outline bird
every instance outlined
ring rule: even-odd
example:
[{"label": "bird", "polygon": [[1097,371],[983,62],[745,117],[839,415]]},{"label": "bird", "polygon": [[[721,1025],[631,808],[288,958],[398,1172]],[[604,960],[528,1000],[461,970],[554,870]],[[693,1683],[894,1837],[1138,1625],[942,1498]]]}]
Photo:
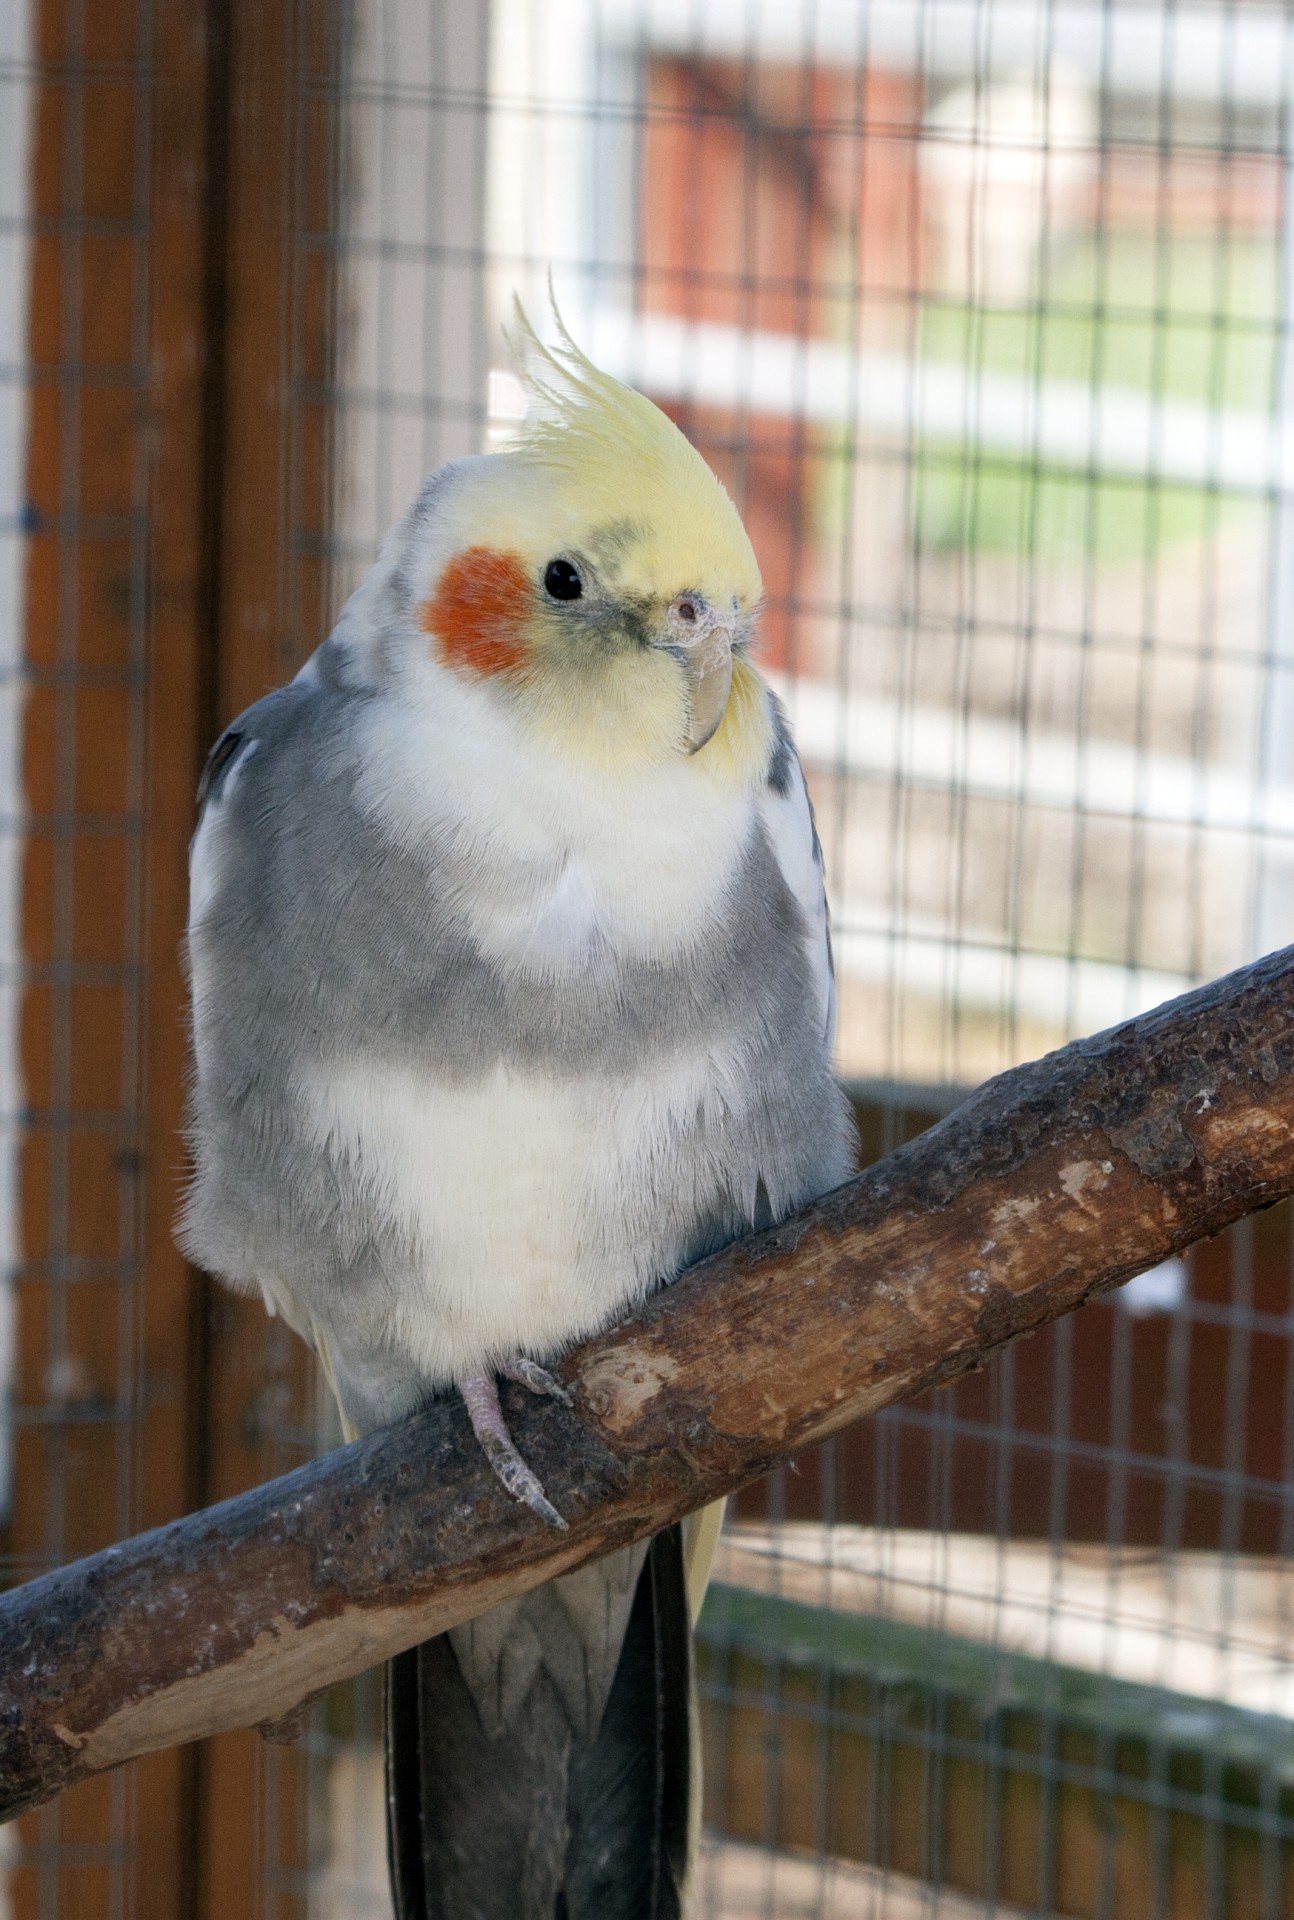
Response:
[{"label": "bird", "polygon": [[[503,1488],[547,1527],[565,1523],[509,1434],[499,1380],[559,1401],[561,1355],[734,1238],[774,1224],[849,1176],[856,1156],[850,1109],[832,1069],[835,993],[822,849],[787,716],[755,663],[763,583],[735,502],[674,420],[583,354],[554,305],[544,340],[518,306],[511,338],[527,407],[508,444],[437,470],[382,544],[374,567],[302,670],[227,726],[206,762],[190,856],[188,1178],[176,1234],[191,1260],[280,1315],[317,1353],[349,1439],[455,1392]],[[388,1855],[398,1920],[674,1920],[687,1912],[699,1821],[699,1757],[691,1633],[720,1511],[563,1575],[400,1657],[387,1670]]]}]

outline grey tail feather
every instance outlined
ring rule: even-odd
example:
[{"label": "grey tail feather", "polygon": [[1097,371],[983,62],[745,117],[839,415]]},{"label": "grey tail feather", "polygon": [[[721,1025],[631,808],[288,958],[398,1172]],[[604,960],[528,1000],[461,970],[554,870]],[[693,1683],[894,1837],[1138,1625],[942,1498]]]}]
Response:
[{"label": "grey tail feather", "polygon": [[486,1733],[447,1636],[426,1643],[388,1665],[386,1723],[388,1852],[396,1920],[683,1920],[695,1780],[693,1655],[680,1529],[657,1535],[642,1567],[605,1709],[591,1743],[575,1734],[541,1663],[520,1712],[496,1739]]}]

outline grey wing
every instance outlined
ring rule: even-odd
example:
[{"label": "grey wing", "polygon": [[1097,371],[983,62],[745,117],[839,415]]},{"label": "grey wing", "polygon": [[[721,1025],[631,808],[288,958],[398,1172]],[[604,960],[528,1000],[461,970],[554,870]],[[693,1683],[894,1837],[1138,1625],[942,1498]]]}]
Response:
[{"label": "grey wing", "polygon": [[[217,740],[208,758],[198,792],[198,819],[189,849],[189,901],[187,940],[196,1095],[228,1076],[232,1054],[240,1048],[259,1009],[261,977],[274,958],[275,938],[271,923],[280,904],[274,873],[282,858],[274,842],[285,830],[296,784],[292,764],[299,756],[299,735],[308,727],[315,701],[294,685],[271,694],[243,713]],[[196,1101],[200,1149],[202,1100]]]},{"label": "grey wing", "polygon": [[[781,704],[769,694],[777,732],[775,749],[761,806],[769,842],[779,869],[803,916],[810,982],[817,997],[824,1053],[830,1055],[834,1044],[836,1021],[836,988],[823,855],[803,770]],[[723,1525],[726,1501],[720,1500],[690,1516],[683,1524],[684,1553],[689,1604],[693,1623],[699,1616]]]},{"label": "grey wing", "polygon": [[263,755],[262,766],[274,770],[290,757],[302,734],[319,715],[320,702],[308,684],[295,682],[270,694],[245,711],[221,734],[208,755],[197,793],[198,817],[189,850],[190,894],[188,924],[189,936],[216,906],[224,877],[238,864],[239,846],[258,831],[254,805],[249,806],[242,790],[252,761]]},{"label": "grey wing", "polygon": [[[407,1283],[414,1255],[384,1191],[359,1161],[319,1129],[302,1125],[302,1081],[326,1036],[354,1042],[369,1035],[385,1001],[371,985],[375,953],[410,945],[402,925],[394,938],[366,888],[380,855],[354,802],[356,702],[369,696],[340,685],[327,662],[247,710],[215,744],[202,785],[200,819],[191,845],[188,944],[194,1070],[187,1104],[192,1170],[176,1234],[187,1256],[238,1289],[257,1292],[318,1353],[347,1430],[384,1424],[424,1398],[426,1382],[413,1356],[390,1351],[390,1288]],[[387,895],[415,893],[402,873],[389,872]]]},{"label": "grey wing", "polygon": [[822,1036],[828,1055],[835,1042],[837,996],[823,853],[803,771],[781,703],[769,694],[778,738],[761,802],[761,811],[769,842],[784,879],[802,914],[810,974],[820,1011]]},{"label": "grey wing", "polygon": [[[208,757],[197,792],[198,817],[189,851],[189,904],[187,935],[194,1072],[190,1096],[189,1134],[197,1173],[180,1222],[180,1238],[189,1253],[231,1279],[246,1282],[248,1275],[230,1273],[221,1258],[218,1237],[201,1227],[205,1210],[200,1204],[204,1170],[216,1154],[216,1103],[210,1091],[230,1067],[229,1003],[236,998],[250,1014],[257,998],[253,980],[229,960],[229,942],[210,936],[213,924],[232,916],[235,895],[245,899],[255,889],[248,884],[249,839],[255,832],[255,806],[248,807],[242,784],[252,761],[261,753],[271,757],[304,716],[303,700],[289,688],[275,693],[250,708],[219,736]],[[318,1344],[312,1318],[282,1282],[263,1270],[256,1274],[269,1313],[282,1315],[299,1335],[313,1346]]]},{"label": "grey wing", "polygon": [[[189,850],[189,908],[187,926],[190,942],[199,927],[218,906],[224,877],[230,867],[228,838],[239,832],[241,824],[236,799],[241,778],[250,760],[261,750],[262,742],[257,724],[260,708],[271,706],[268,700],[252,708],[221,735],[208,755],[197,793],[198,816]],[[203,1011],[195,999],[194,1016],[197,1022]]]},{"label": "grey wing", "polygon": [[316,892],[304,867],[302,817],[325,802],[309,771],[326,757],[337,704],[312,687],[295,683],[253,705],[222,734],[211,751],[199,790],[199,818],[190,846],[190,893],[187,938],[193,1056],[187,1128],[195,1167],[179,1225],[179,1238],[189,1256],[236,1285],[261,1288],[271,1312],[280,1312],[303,1338],[319,1347],[318,1331],[272,1252],[276,1234],[266,1230],[308,1183],[312,1169],[281,1164],[291,1144],[285,1124],[298,1021],[290,1019],[291,973],[304,946],[301,923],[304,906]]}]

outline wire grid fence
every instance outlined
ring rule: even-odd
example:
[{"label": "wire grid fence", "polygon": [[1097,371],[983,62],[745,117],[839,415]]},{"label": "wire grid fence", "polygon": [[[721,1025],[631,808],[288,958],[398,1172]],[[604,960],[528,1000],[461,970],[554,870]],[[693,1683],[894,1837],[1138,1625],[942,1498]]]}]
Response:
[{"label": "wire grid fence", "polygon": [[[1275,4],[1098,5],[1095,0],[506,0],[450,7],[368,0],[327,13],[323,56],[287,9],[284,165],[265,176],[288,268],[259,322],[283,395],[271,489],[281,676],[312,647],[428,469],[506,435],[520,396],[500,333],[514,291],[542,324],[549,275],[575,338],[676,416],[739,498],[765,571],[764,660],[796,723],[829,864],[840,993],[840,1068],[854,1085],[868,1159],[930,1122],[984,1075],[1125,1016],[1294,937],[1294,16]],[[1282,1916],[1294,1910],[1290,1536],[1294,1398],[1289,1212],[1281,1207],[997,1359],[981,1375],[873,1421],[735,1501],[699,1637],[708,1785],[698,1913],[708,1916]],[[0,715],[3,1112],[15,1152],[4,1229],[17,1309],[13,1578],[129,1530],[149,1511],[148,1260],[169,1195],[139,1182],[145,1007],[167,991],[137,858],[166,753],[158,477],[146,447],[94,497],[78,449],[91,389],[147,386],[154,52],[146,7],[110,56],[87,40],[33,53],[30,14],[11,0],[1,59],[0,334]],[[251,1759],[257,1910],[329,1920],[386,1913],[374,1683],[334,1692],[295,1751]],[[102,1869],[103,1912],[136,1912],[145,1869],[129,1772],[87,1840],[55,1807],[16,1844],[14,1887],[42,1916],[74,1911],[68,1863]],[[251,1424],[259,1469],[282,1468],[328,1435],[266,1333]],[[23,116],[56,79],[61,98],[56,342],[30,337],[50,216]],[[121,204],[94,205],[77,144],[90,91],[115,86],[134,101]],[[74,1245],[66,1195],[101,1172],[85,1137],[111,1157],[113,1247]],[[122,615],[113,653],[88,647],[83,581],[99,567]],[[85,310],[93,240],[133,265],[110,315]],[[89,960],[77,913],[116,854],[112,935]],[[100,688],[115,732],[96,788],[84,756]],[[302,325],[303,285],[328,278],[315,334]]]},{"label": "wire grid fence", "polygon": [[[148,467],[143,457],[128,458],[109,479],[92,436],[141,387],[147,350],[148,86],[129,61],[113,78],[123,111],[117,176],[101,184],[87,177],[85,99],[93,84],[73,35],[56,126],[47,118],[39,154],[34,111],[32,18],[23,6],[0,12],[0,1141],[0,1255],[5,1271],[0,1360],[6,1406],[2,1450],[8,1579],[26,1578],[139,1524],[141,1239],[135,1166],[141,1129],[140,1014],[144,977],[141,836],[147,746]],[[107,1789],[103,1829],[83,1858],[111,1866],[134,1819],[134,1779],[125,1773]],[[41,1912],[53,1911],[51,1865],[59,1845],[59,1813],[48,1808],[29,1825],[28,1858]],[[59,296],[34,314],[36,202],[55,173],[59,201],[42,266],[58,276]],[[88,580],[113,593],[113,640],[106,652],[82,646],[81,598]],[[78,729],[111,727],[114,747],[94,759],[89,785],[77,751]],[[104,1214],[89,1244],[73,1226],[77,1190],[92,1187]],[[113,311],[88,317],[107,270]],[[16,1857],[16,1832],[4,1830],[4,1859]]]}]

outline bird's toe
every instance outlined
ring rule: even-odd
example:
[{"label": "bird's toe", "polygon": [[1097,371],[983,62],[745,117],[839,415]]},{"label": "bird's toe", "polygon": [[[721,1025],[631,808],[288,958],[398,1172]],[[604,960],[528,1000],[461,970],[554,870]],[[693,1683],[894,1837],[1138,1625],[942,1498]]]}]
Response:
[{"label": "bird's toe", "polygon": [[525,1356],[517,1354],[504,1361],[499,1370],[503,1377],[524,1386],[534,1394],[550,1397],[570,1408],[574,1403],[570,1391],[547,1369]]},{"label": "bird's toe", "polygon": [[508,1493],[555,1529],[567,1530],[567,1523],[548,1499],[540,1481],[519,1453],[508,1430],[499,1401],[497,1383],[493,1373],[480,1373],[461,1383],[459,1391],[469,1414],[474,1433],[495,1475]]}]

